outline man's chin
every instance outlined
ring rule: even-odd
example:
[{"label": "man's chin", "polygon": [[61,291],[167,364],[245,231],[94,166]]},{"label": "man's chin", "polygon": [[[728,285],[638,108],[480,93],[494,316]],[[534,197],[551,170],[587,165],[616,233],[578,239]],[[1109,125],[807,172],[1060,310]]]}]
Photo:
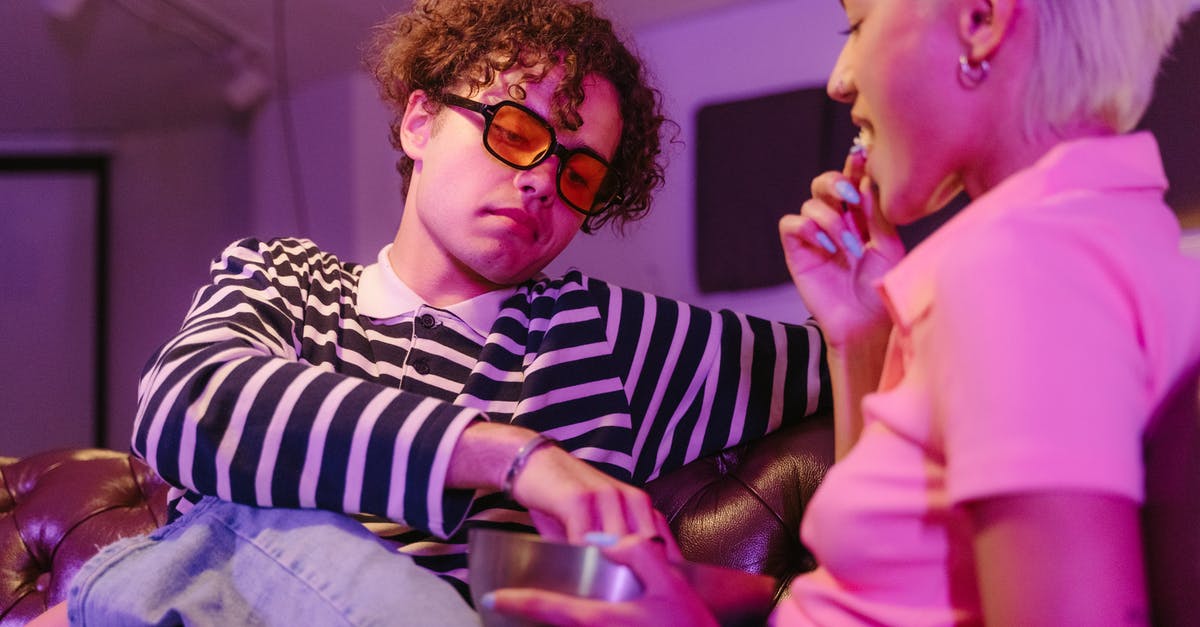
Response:
[{"label": "man's chin", "polygon": [[494,268],[490,268],[486,273],[481,273],[480,277],[484,283],[491,285],[495,289],[500,289],[517,286],[540,274],[541,269],[502,270]]}]

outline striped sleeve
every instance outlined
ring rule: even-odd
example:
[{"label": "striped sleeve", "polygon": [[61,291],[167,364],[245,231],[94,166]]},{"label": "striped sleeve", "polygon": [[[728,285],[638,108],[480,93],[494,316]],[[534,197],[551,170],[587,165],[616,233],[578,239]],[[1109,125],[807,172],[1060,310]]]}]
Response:
[{"label": "striped sleeve", "polygon": [[828,409],[831,403],[822,337],[814,323],[797,325],[773,322],[728,311],[713,312],[670,299],[612,286],[589,278],[589,290],[606,316],[607,332],[619,370],[626,373],[624,383],[636,432],[633,453],[635,460],[634,480],[645,481],[706,454],[761,436],[785,423]]},{"label": "striped sleeve", "polygon": [[189,492],[257,506],[317,508],[382,516],[443,537],[450,536],[464,519],[472,498],[470,491],[444,489],[445,470],[458,437],[471,422],[485,418],[478,412],[336,371],[330,364],[312,365],[302,357],[302,348],[312,337],[339,331],[339,301],[353,294],[345,268],[304,240],[242,241],[229,246],[211,265],[211,283],[199,291],[182,327],[151,359],[139,384],[139,401],[132,446],[166,481]]}]

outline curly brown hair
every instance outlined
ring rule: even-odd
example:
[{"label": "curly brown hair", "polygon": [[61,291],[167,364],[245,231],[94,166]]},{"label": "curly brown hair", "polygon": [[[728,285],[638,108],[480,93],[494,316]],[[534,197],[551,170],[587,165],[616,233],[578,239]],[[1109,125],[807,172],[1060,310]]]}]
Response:
[{"label": "curly brown hair", "polygon": [[[573,130],[583,123],[576,109],[583,100],[583,78],[594,74],[608,79],[618,90],[623,131],[611,165],[618,185],[617,196],[606,212],[585,221],[584,231],[612,222],[618,228],[647,214],[653,191],[663,183],[660,130],[666,121],[661,110],[661,94],[650,85],[641,61],[618,37],[611,22],[597,13],[591,3],[562,0],[417,0],[411,11],[398,13],[377,26],[367,53],[367,65],[377,81],[383,101],[392,109],[391,144],[401,152],[400,123],[410,94],[417,89],[425,91],[436,108],[445,105],[439,99],[449,90],[464,84],[473,92],[490,85],[498,74],[516,67],[541,70],[526,77],[530,81],[539,81],[551,70],[559,66],[566,72],[553,97],[552,123]],[[403,153],[397,164],[406,193],[414,163],[412,159]]]}]

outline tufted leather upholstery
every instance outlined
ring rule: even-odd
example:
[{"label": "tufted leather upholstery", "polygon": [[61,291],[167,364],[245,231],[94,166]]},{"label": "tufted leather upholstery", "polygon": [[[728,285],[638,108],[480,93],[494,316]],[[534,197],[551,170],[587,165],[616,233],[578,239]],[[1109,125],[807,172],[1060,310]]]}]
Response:
[{"label": "tufted leather upholstery", "polygon": [[59,601],[64,600],[68,584],[83,562],[105,545],[123,537],[146,532],[165,522],[166,485],[139,461],[116,451],[88,449],[44,452],[21,460],[0,457],[0,626],[21,625]]},{"label": "tufted leather upholstery", "polygon": [[[128,455],[112,451],[89,449],[44,452],[24,459],[0,458],[0,627],[21,625],[65,598],[67,586],[79,567],[103,546],[118,539],[147,532],[165,522],[166,486],[144,464]],[[647,489],[671,522],[685,555],[693,560],[725,565],[778,577],[782,587],[798,573],[813,567],[812,557],[798,541],[798,527],[803,510],[832,457],[832,429],[827,419],[791,426],[758,441],[705,458],[651,482]]]},{"label": "tufted leather upholstery", "polygon": [[799,539],[800,522],[809,501],[833,459],[832,421],[823,418],[794,425],[761,439],[694,462],[646,485],[658,509],[666,515],[686,557],[693,561],[721,565],[774,577],[778,580],[777,601],[795,576],[815,568],[815,559]]}]

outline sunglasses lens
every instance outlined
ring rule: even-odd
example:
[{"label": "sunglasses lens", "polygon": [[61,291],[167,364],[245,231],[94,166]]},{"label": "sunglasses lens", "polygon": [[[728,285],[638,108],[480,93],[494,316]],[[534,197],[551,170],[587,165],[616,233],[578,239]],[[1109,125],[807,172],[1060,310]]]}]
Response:
[{"label": "sunglasses lens", "polygon": [[572,154],[561,170],[558,183],[560,193],[565,200],[577,209],[586,213],[592,213],[598,204],[603,205],[611,195],[611,186],[607,180],[608,166],[598,159],[585,153],[576,152]]},{"label": "sunglasses lens", "polygon": [[[545,158],[554,140],[552,128],[542,119],[511,103],[502,103],[494,112],[485,136],[485,145],[497,157],[511,166],[524,169],[540,162]],[[608,176],[609,166],[602,160],[586,152],[570,152],[566,162],[561,165],[557,183],[560,196],[575,209],[589,215],[598,212],[613,194],[613,185]]]},{"label": "sunglasses lens", "polygon": [[488,146],[498,157],[515,167],[526,167],[540,160],[551,144],[551,131],[543,121],[530,115],[521,109],[514,106],[502,106],[496,111],[485,138]]}]

